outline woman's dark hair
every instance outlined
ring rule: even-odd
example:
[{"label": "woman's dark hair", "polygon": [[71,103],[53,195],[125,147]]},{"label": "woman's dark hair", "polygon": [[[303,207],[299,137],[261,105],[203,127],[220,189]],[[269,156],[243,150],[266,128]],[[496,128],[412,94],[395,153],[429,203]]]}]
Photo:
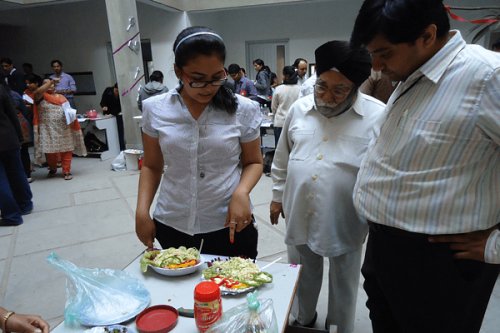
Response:
[{"label": "woman's dark hair", "polygon": [[284,66],[282,74],[283,72],[284,78],[283,83],[286,84],[290,85],[297,84],[298,80],[298,75],[295,67],[293,66]]},{"label": "woman's dark hair", "polygon": [[270,68],[266,65],[262,59],[256,59],[251,63],[261,66],[261,69],[258,71],[267,71],[269,74],[270,76],[271,72]]},{"label": "woman's dark hair", "polygon": [[[193,26],[182,30],[178,35],[173,45],[176,66],[181,69],[190,61],[200,55],[210,56],[214,55],[220,58],[221,62],[224,63],[226,55],[226,49],[223,41],[215,31],[207,27],[199,26]],[[233,93],[225,86],[221,86],[212,100],[211,104],[217,108],[225,109],[229,114],[236,113],[237,105],[237,100]],[[197,32],[202,34],[195,35]]]},{"label": "woman's dark hair", "polygon": [[263,67],[265,66],[264,61],[262,59],[258,58],[259,59],[255,59],[253,62],[253,64],[256,64]]},{"label": "woman's dark hair", "polygon": [[443,4],[442,0],[365,0],[357,16],[351,38],[351,43],[353,47],[357,47],[367,45],[374,39],[376,35],[383,35],[391,44],[406,43],[412,43],[421,36],[425,29],[431,24],[435,24],[437,28],[437,38],[441,38],[447,34],[450,28],[449,20],[447,12]]},{"label": "woman's dark hair", "polygon": [[27,74],[25,77],[25,81],[28,81],[30,83],[34,83],[38,84],[38,86],[42,85],[43,80],[42,79],[41,77],[35,74]]}]

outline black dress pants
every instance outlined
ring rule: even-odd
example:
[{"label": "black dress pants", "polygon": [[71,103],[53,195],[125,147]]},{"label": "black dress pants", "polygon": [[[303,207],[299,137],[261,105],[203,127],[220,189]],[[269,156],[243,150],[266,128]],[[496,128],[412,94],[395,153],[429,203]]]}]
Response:
[{"label": "black dress pants", "polygon": [[196,234],[192,236],[165,225],[155,220],[156,232],[156,238],[161,245],[163,249],[182,246],[199,248],[202,238],[204,242],[202,253],[226,256],[237,256],[254,259],[257,257],[257,252],[258,232],[253,223],[251,223],[241,231],[235,233],[233,245],[229,240],[229,228],[225,228],[214,232]]},{"label": "black dress pants", "polygon": [[492,290],[499,274],[500,266],[469,260],[453,259],[453,251],[449,249],[448,244],[428,243],[428,235],[412,233],[370,222],[370,227],[365,258],[362,269],[362,273],[365,279],[364,288],[368,296],[367,306],[369,310],[374,333],[472,333],[479,332]]}]

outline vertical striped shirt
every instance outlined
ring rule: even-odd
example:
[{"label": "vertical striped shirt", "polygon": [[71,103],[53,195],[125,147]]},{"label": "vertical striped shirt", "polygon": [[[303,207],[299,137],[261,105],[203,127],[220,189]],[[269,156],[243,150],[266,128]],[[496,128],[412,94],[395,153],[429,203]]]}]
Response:
[{"label": "vertical striped shirt", "polygon": [[372,221],[412,232],[435,234],[460,233],[486,229],[500,222],[500,55],[476,45],[467,45],[458,31],[451,31],[452,37],[442,49],[398,86],[388,102],[387,108],[388,114],[380,135],[363,161],[353,195],[356,208],[361,215]]}]

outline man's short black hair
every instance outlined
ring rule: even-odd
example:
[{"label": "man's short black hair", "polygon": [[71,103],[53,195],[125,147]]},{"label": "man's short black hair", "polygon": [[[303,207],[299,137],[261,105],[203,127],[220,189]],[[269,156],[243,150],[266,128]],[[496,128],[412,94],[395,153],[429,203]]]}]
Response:
[{"label": "man's short black hair", "polygon": [[241,69],[239,65],[237,64],[230,64],[228,68],[228,73],[231,74],[235,74],[239,73]]},{"label": "man's short black hair", "polygon": [[2,64],[5,63],[9,65],[12,65],[13,63],[11,59],[6,57],[4,57],[0,59],[0,63]]},{"label": "man's short black hair", "polygon": [[57,63],[62,67],[63,67],[63,63],[59,60],[57,59],[53,59],[55,60],[52,60],[50,64],[51,66],[51,67],[55,64],[53,63]]},{"label": "man's short black hair", "polygon": [[442,0],[365,0],[357,16],[351,38],[351,44],[355,47],[363,46],[369,44],[378,34],[383,35],[391,44],[406,43],[412,43],[418,39],[429,25],[434,24],[437,26],[437,39],[444,36],[450,31],[450,25],[447,12],[443,4]]},{"label": "man's short black hair", "polygon": [[151,82],[152,81],[158,82],[162,83],[164,78],[164,76],[162,72],[158,70],[154,70],[156,71],[153,71],[149,78]]}]

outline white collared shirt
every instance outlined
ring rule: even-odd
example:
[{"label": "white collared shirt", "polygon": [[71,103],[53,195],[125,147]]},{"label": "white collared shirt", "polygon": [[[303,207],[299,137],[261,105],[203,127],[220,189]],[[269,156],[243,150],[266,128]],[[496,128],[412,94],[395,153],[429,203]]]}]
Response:
[{"label": "white collared shirt", "polygon": [[231,115],[225,111],[208,106],[197,120],[192,117],[177,90],[173,89],[167,93],[151,97],[143,101],[143,110],[142,129],[147,135],[158,138],[163,155],[165,167],[157,203],[153,216],[158,221],[190,235],[215,231],[223,228],[230,199],[240,180],[241,171],[239,167],[241,148],[241,143],[250,142],[259,138],[262,116],[257,103],[236,94],[238,105],[236,113]]},{"label": "white collared shirt", "polygon": [[442,49],[398,86],[387,103],[388,115],[378,138],[361,166],[354,192],[355,205],[359,213],[371,221],[413,232],[432,234],[455,234],[487,229],[500,223],[500,55],[476,45],[467,45],[458,31],[453,31],[453,36]]},{"label": "white collared shirt", "polygon": [[335,256],[350,252],[360,247],[367,233],[366,222],[358,218],[352,202],[352,192],[361,160],[368,148],[369,143],[376,135],[384,114],[384,104],[369,96],[359,93],[354,105],[346,112],[336,117],[326,118],[315,109],[313,95],[309,95],[298,100],[291,107],[285,121],[274,157],[272,167],[273,189],[273,201],[282,202],[287,226],[285,242],[290,245],[301,245],[306,244],[317,254],[328,257]]}]

